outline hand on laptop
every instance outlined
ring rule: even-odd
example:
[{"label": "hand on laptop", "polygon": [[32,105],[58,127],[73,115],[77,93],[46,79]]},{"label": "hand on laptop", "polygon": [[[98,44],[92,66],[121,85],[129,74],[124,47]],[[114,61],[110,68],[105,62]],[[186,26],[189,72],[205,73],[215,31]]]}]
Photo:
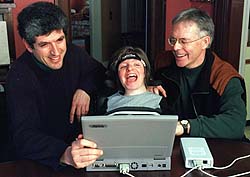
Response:
[{"label": "hand on laptop", "polygon": [[78,121],[80,121],[80,117],[87,114],[89,110],[90,98],[90,96],[83,90],[79,89],[78,88],[74,94],[73,98],[72,103],[70,114],[70,122],[73,123],[75,114],[77,117]]},{"label": "hand on laptop", "polygon": [[103,153],[103,151],[99,149],[97,149],[97,147],[96,143],[93,142],[85,139],[84,140],[83,135],[79,135],[77,139],[72,143],[72,146],[69,146],[65,151],[60,160],[61,162],[65,164],[70,165],[76,168],[83,168],[95,162],[97,158],[99,158]]}]

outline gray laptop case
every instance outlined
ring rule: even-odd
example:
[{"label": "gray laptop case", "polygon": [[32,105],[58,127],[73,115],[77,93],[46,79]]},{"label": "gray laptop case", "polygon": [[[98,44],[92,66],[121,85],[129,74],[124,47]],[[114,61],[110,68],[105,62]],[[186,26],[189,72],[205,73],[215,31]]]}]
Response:
[{"label": "gray laptop case", "polygon": [[83,134],[85,139],[91,140],[97,143],[98,148],[102,149],[105,153],[96,162],[86,168],[87,171],[115,171],[119,170],[119,164],[123,163],[130,164],[130,171],[147,170],[170,170],[171,166],[171,157],[175,134],[176,126],[178,118],[174,115],[117,115],[109,116],[83,116],[81,119]]}]

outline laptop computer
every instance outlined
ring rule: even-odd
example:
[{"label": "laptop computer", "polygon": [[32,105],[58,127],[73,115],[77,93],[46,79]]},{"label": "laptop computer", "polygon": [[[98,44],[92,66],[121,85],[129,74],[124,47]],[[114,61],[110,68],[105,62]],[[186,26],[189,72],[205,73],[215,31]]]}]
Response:
[{"label": "laptop computer", "polygon": [[171,170],[171,157],[175,136],[176,126],[178,118],[176,115],[131,115],[122,115],[90,116],[85,116],[81,117],[82,128],[83,134],[85,139],[91,140],[97,143],[98,148],[103,150],[104,154],[94,163],[86,168],[87,171],[119,171],[119,165],[124,163],[130,165],[130,171],[164,170]]}]

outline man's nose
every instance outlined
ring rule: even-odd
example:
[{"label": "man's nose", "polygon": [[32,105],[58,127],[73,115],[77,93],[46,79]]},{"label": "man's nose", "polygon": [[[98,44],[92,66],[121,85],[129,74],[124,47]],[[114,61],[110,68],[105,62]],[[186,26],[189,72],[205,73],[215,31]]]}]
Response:
[{"label": "man's nose", "polygon": [[58,46],[54,43],[52,43],[51,46],[51,51],[50,51],[52,55],[59,55],[59,50]]},{"label": "man's nose", "polygon": [[178,39],[175,44],[174,43],[173,48],[175,51],[182,48],[182,45],[179,43]]}]

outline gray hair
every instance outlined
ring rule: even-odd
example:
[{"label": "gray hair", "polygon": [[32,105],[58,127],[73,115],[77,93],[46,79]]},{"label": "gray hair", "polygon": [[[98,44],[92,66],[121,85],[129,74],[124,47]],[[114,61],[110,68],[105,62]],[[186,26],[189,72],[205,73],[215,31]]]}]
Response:
[{"label": "gray hair", "polygon": [[172,25],[174,25],[181,22],[190,21],[196,23],[200,31],[200,36],[208,35],[211,39],[209,47],[210,47],[214,37],[214,24],[212,19],[206,12],[196,8],[190,8],[182,11],[174,17],[172,21]]}]

